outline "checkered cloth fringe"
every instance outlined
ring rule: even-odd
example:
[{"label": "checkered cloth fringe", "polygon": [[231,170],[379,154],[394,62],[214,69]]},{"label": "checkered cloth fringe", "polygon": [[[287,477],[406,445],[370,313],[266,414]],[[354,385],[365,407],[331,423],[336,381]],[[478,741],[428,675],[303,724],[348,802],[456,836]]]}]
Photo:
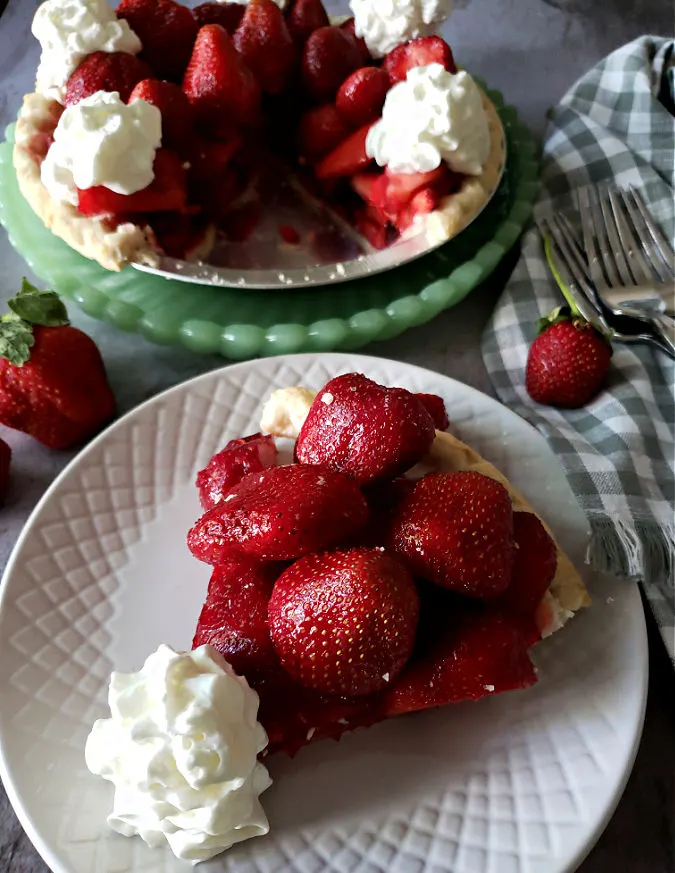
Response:
[{"label": "checkered cloth fringe", "polygon": [[[539,429],[564,467],[570,485],[588,519],[591,535],[587,558],[592,567],[641,582],[675,664],[675,365],[666,355],[648,346],[614,345],[611,375],[603,392],[583,409],[564,411],[535,404],[525,391],[525,369],[528,349],[537,332],[537,320],[564,301],[548,269],[539,233],[532,227],[523,239],[522,256],[483,336],[483,357],[497,394],[503,402]],[[643,37],[615,51],[581,78],[550,113],[542,160],[542,188],[536,209],[564,211],[578,228],[574,191],[583,185],[608,181],[638,186],[667,237],[674,241],[675,111],[675,42],[661,38]]]}]

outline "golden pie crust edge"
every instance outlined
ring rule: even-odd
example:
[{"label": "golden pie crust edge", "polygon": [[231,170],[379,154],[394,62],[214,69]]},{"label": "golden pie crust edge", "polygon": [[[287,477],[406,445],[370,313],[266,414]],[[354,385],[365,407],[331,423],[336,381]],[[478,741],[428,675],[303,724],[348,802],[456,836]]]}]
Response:
[{"label": "golden pie crust edge", "polygon": [[514,511],[527,511],[535,514],[556,544],[557,554],[557,566],[556,573],[539,611],[539,628],[544,638],[562,627],[580,609],[590,604],[590,598],[583,582],[570,559],[559,546],[550,528],[501,472],[470,447],[449,433],[437,431],[435,440],[426,459],[433,468],[441,472],[472,470],[496,480],[508,490]]},{"label": "golden pie crust edge", "polygon": [[128,222],[111,229],[101,219],[84,216],[71,204],[54,200],[41,181],[40,165],[36,159],[34,144],[37,138],[52,132],[61,109],[58,103],[39,94],[33,93],[25,96],[16,126],[13,161],[21,193],[45,226],[77,252],[111,271],[119,271],[132,261],[154,266],[159,262],[158,254],[153,247],[146,231],[138,225]]}]

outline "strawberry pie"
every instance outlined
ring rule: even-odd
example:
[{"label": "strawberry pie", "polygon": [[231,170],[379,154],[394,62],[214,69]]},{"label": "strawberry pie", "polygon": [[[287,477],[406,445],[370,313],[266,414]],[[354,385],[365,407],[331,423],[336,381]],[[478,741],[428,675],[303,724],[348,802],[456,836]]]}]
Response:
[{"label": "strawberry pie", "polygon": [[[204,513],[187,534],[192,555],[213,567],[193,646],[212,645],[260,696],[259,718],[269,737],[267,752],[295,753],[305,744],[407,713],[531,686],[538,680],[529,653],[534,644],[560,628],[589,601],[583,582],[541,518],[495,467],[447,431],[448,414],[440,397],[380,385],[354,372],[331,379],[317,394],[297,387],[275,392],[264,407],[262,433],[229,442],[196,477]],[[275,439],[294,437],[293,463],[280,466]]]},{"label": "strawberry pie", "polygon": [[[114,11],[104,0],[47,0],[37,9],[32,29],[42,48],[34,93],[26,95],[16,128],[14,162],[21,191],[46,226],[75,250],[114,271],[131,262],[155,264],[161,254],[183,259],[206,259],[219,239],[239,243],[253,234],[269,201],[270,177],[287,179],[307,203],[319,203],[371,251],[422,231],[439,242],[459,232],[484,205],[497,184],[504,160],[504,135],[495,109],[471,76],[456,65],[450,46],[436,32],[451,10],[449,0],[409,0],[384,4],[376,0],[351,0],[352,18],[331,22],[320,0],[243,0],[203,3],[191,9],[172,0],[122,0]],[[298,244],[298,231],[280,225],[279,245]]]}]

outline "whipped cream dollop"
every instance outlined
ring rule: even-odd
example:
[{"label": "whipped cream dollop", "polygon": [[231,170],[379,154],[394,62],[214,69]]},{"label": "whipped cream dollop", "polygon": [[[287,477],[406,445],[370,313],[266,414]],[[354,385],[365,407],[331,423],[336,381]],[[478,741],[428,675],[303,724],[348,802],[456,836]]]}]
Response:
[{"label": "whipped cream dollop", "polygon": [[464,71],[452,75],[438,63],[411,69],[404,81],[395,85],[387,94],[381,118],[369,131],[366,143],[367,154],[375,159],[377,164],[396,173],[430,172],[445,162],[454,172],[479,176],[490,153],[491,140],[488,122],[480,90],[470,75]]},{"label": "whipped cream dollop", "polygon": [[274,391],[264,405],[261,418],[260,427],[262,432],[291,439],[297,438],[317,393],[303,387],[288,387]]},{"label": "whipped cream dollop", "polygon": [[375,58],[382,57],[399,45],[414,38],[435,33],[442,22],[446,20],[452,11],[452,0],[349,0],[354,19],[356,34],[364,39],[369,50]]},{"label": "whipped cream dollop", "polygon": [[268,743],[265,731],[257,721],[259,696],[210,645],[202,646],[189,653],[179,653],[162,644],[137,673],[112,673],[108,696],[112,718],[96,721],[86,743],[85,758],[90,771],[115,784],[114,808],[107,821],[114,830],[126,836],[140,835],[150,847],[160,846],[165,840],[178,858],[196,863],[210,858],[234,844],[268,832],[269,825],[258,796],[272,784],[267,770],[256,758]]},{"label": "whipped cream dollop", "polygon": [[114,11],[105,0],[47,0],[36,11],[32,25],[32,33],[39,40],[42,50],[41,58],[37,73],[36,90],[50,98],[62,103],[66,84],[71,74],[86,56],[96,51],[138,53],[143,45],[125,20],[118,20]]},{"label": "whipped cream dollop", "polygon": [[41,166],[41,180],[53,199],[77,205],[78,199],[77,190],[102,185],[117,193],[130,194],[147,187],[154,178],[153,165],[156,151],[161,143],[161,112],[157,107],[143,100],[136,100],[128,105],[121,100],[118,93],[99,91],[64,110],[54,132],[54,140]]}]

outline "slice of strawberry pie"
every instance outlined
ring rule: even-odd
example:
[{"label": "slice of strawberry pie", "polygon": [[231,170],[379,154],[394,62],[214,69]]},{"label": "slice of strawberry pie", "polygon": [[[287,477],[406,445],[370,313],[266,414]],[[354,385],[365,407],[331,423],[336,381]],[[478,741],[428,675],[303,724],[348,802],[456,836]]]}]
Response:
[{"label": "slice of strawberry pie", "polygon": [[320,0],[208,2],[191,9],[173,0],[123,0],[114,12],[104,0],[45,0],[34,17],[33,32],[43,45],[35,93],[27,95],[17,123],[14,158],[20,190],[47,227],[79,252],[114,271],[133,261],[154,264],[162,253],[185,259],[206,258],[218,239],[241,243],[253,233],[271,198],[268,186],[285,178],[309,205],[319,202],[340,222],[347,222],[366,247],[382,248],[402,236],[423,232],[440,241],[458,232],[483,205],[496,186],[504,159],[503,130],[493,106],[466,71],[458,71],[448,44],[434,32],[450,11],[446,0],[400,4],[385,14],[376,0],[352,0],[353,18],[332,24]]},{"label": "slice of strawberry pie", "polygon": [[[197,476],[200,489],[209,477],[209,508],[189,532],[188,545],[195,557],[215,567],[194,637],[194,647],[210,643],[244,675],[260,696],[260,719],[269,736],[268,753],[282,750],[292,754],[314,738],[333,737],[396,715],[531,686],[537,678],[528,652],[537,641],[559,629],[589,600],[582,581],[542,520],[499,471],[458,439],[435,429],[435,419],[444,425],[448,417],[440,398],[382,386],[358,373],[332,378],[317,395],[300,388],[275,392],[266,405],[262,419],[277,435],[297,435],[294,464],[279,467],[260,434],[230,444]],[[413,466],[424,474],[415,479],[407,475]],[[259,467],[246,471],[252,459]]]}]

